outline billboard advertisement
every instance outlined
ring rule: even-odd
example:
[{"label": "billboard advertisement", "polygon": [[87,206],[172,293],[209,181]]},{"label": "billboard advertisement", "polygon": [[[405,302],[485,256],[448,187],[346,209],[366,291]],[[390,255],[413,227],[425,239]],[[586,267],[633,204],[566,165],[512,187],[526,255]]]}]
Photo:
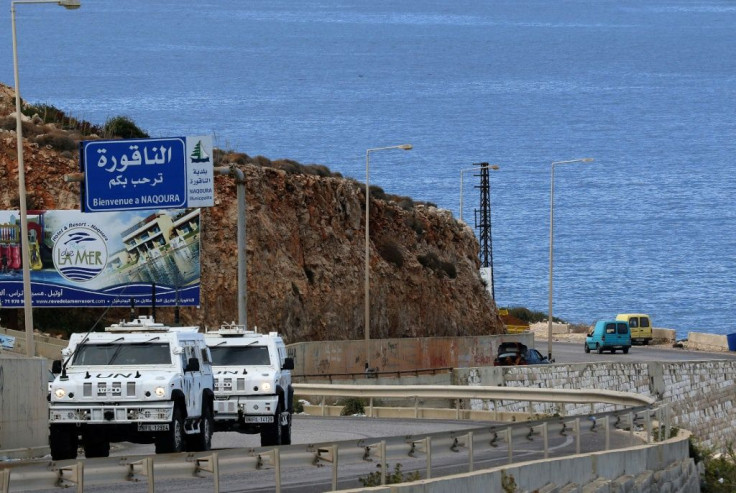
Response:
[{"label": "billboard advertisement", "polygon": [[[132,299],[136,306],[152,306],[155,288],[155,305],[160,306],[199,306],[200,280],[200,208],[109,212],[90,214],[70,210],[28,211],[28,218],[32,303],[34,307],[88,307],[129,306]],[[22,270],[20,216],[17,211],[0,211],[0,308],[22,308],[24,303]]]}]

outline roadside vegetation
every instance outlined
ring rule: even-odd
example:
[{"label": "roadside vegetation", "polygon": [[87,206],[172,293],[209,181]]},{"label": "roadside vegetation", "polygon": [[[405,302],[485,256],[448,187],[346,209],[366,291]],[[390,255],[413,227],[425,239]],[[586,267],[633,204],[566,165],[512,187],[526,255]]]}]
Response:
[{"label": "roadside vegetation", "polygon": [[701,475],[701,489],[702,493],[732,493],[736,491],[736,452],[732,442],[727,445],[725,453],[718,454],[713,450],[699,446],[691,436],[689,445],[690,455],[698,465],[702,464]]}]

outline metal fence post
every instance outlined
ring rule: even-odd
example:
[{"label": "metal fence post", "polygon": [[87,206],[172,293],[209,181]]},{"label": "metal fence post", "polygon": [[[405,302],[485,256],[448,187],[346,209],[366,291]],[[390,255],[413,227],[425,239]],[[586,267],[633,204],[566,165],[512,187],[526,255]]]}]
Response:
[{"label": "metal fence post", "polygon": [[320,448],[318,448],[315,456],[314,463],[318,467],[322,466],[321,461],[327,462],[332,464],[332,491],[337,491],[338,469],[338,445],[333,445],[327,446]]},{"label": "metal fence post", "polygon": [[545,459],[549,457],[549,449],[548,430],[548,426],[546,421],[542,425],[543,429],[543,433],[544,453],[544,457]]},{"label": "metal fence post", "polygon": [[606,420],[604,421],[605,431],[605,449],[606,451],[610,450],[610,416],[606,416],[602,419]]},{"label": "metal fence post", "polygon": [[219,460],[217,452],[213,452],[211,456],[199,458],[195,460],[196,465],[195,474],[196,476],[201,471],[209,472],[213,474],[214,484],[214,493],[219,493],[220,489],[219,480]]},{"label": "metal fence post", "polygon": [[575,425],[576,447],[576,454],[580,454],[581,452],[581,445],[580,440],[581,436],[580,419],[578,416],[576,419],[575,417]]},{"label": "metal fence post", "polygon": [[510,465],[513,461],[513,457],[512,436],[512,429],[507,427],[506,432],[508,448],[508,462]]},{"label": "metal fence post", "polygon": [[0,472],[0,488],[2,491],[2,493],[8,493],[9,491],[11,469],[2,469]]},{"label": "metal fence post", "polygon": [[[66,483],[72,483],[76,484],[77,493],[83,493],[84,489],[84,462],[78,461],[76,464],[69,466],[57,468],[57,477],[56,486],[65,488],[70,486]],[[70,477],[65,477],[64,472],[72,473]]]},{"label": "metal fence post", "polygon": [[153,457],[148,457],[138,461],[132,462],[126,464],[128,468],[127,481],[136,482],[140,480],[136,476],[136,466],[143,466],[140,473],[147,478],[148,489],[148,493],[154,493],[155,489],[154,480],[154,476]]}]

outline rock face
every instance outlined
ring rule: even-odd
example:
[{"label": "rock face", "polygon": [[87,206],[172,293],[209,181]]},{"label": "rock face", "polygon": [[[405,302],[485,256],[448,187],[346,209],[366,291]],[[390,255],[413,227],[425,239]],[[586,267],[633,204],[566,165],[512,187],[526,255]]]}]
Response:
[{"label": "rock face", "polygon": [[[289,343],[312,340],[363,339],[364,329],[364,236],[365,198],[363,186],[349,179],[295,173],[256,164],[238,165],[246,176],[247,228],[247,325],[283,333]],[[455,220],[449,212],[404,199],[400,202],[372,197],[370,209],[370,262],[371,338],[492,334],[504,331],[496,309],[479,276],[478,243],[470,228]],[[223,322],[237,320],[237,219],[236,186],[233,177],[216,177],[216,206],[202,210],[201,308],[181,308],[181,322],[217,327]],[[63,182],[63,175],[79,171],[76,152],[63,152],[25,140],[24,153],[29,209],[78,209],[80,205],[79,184]],[[18,208],[16,135],[14,130],[0,130],[0,208]],[[12,89],[0,86],[0,120],[14,111]]]}]

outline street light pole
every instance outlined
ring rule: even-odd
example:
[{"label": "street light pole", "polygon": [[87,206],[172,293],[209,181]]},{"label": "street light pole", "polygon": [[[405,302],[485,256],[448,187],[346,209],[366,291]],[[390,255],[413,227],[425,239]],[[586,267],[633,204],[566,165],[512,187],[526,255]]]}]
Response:
[{"label": "street light pole", "polygon": [[61,5],[68,9],[75,9],[80,7],[80,2],[76,0],[13,0],[11,4],[11,18],[14,72],[17,146],[19,205],[20,210],[21,232],[20,236],[21,244],[22,269],[24,302],[24,318],[26,341],[26,356],[35,356],[35,350],[33,336],[32,299],[30,276],[30,253],[28,241],[28,232],[26,194],[25,174],[23,154],[22,120],[17,47],[17,39],[15,13],[15,4],[30,4],[51,3]]},{"label": "street light pole", "polygon": [[366,370],[369,366],[369,355],[370,325],[370,302],[369,285],[370,273],[369,250],[369,228],[370,180],[370,153],[382,150],[399,149],[407,151],[414,147],[410,144],[403,144],[401,145],[366,149],[366,169],[365,192],[365,252],[364,259],[365,263],[364,268],[364,315],[365,363]]},{"label": "street light pole", "polygon": [[464,222],[463,217],[463,193],[464,189],[463,184],[463,173],[469,171],[487,169],[496,170],[500,169],[498,165],[494,164],[495,165],[491,165],[473,168],[469,168],[460,170],[460,199],[459,218],[461,222]]},{"label": "street light pole", "polygon": [[551,162],[551,168],[550,191],[550,229],[549,234],[550,238],[549,243],[549,276],[548,307],[548,358],[551,362],[552,356],[552,336],[553,314],[553,261],[554,217],[554,175],[555,165],[563,164],[576,163],[593,162],[594,158],[582,158],[572,160]]}]

